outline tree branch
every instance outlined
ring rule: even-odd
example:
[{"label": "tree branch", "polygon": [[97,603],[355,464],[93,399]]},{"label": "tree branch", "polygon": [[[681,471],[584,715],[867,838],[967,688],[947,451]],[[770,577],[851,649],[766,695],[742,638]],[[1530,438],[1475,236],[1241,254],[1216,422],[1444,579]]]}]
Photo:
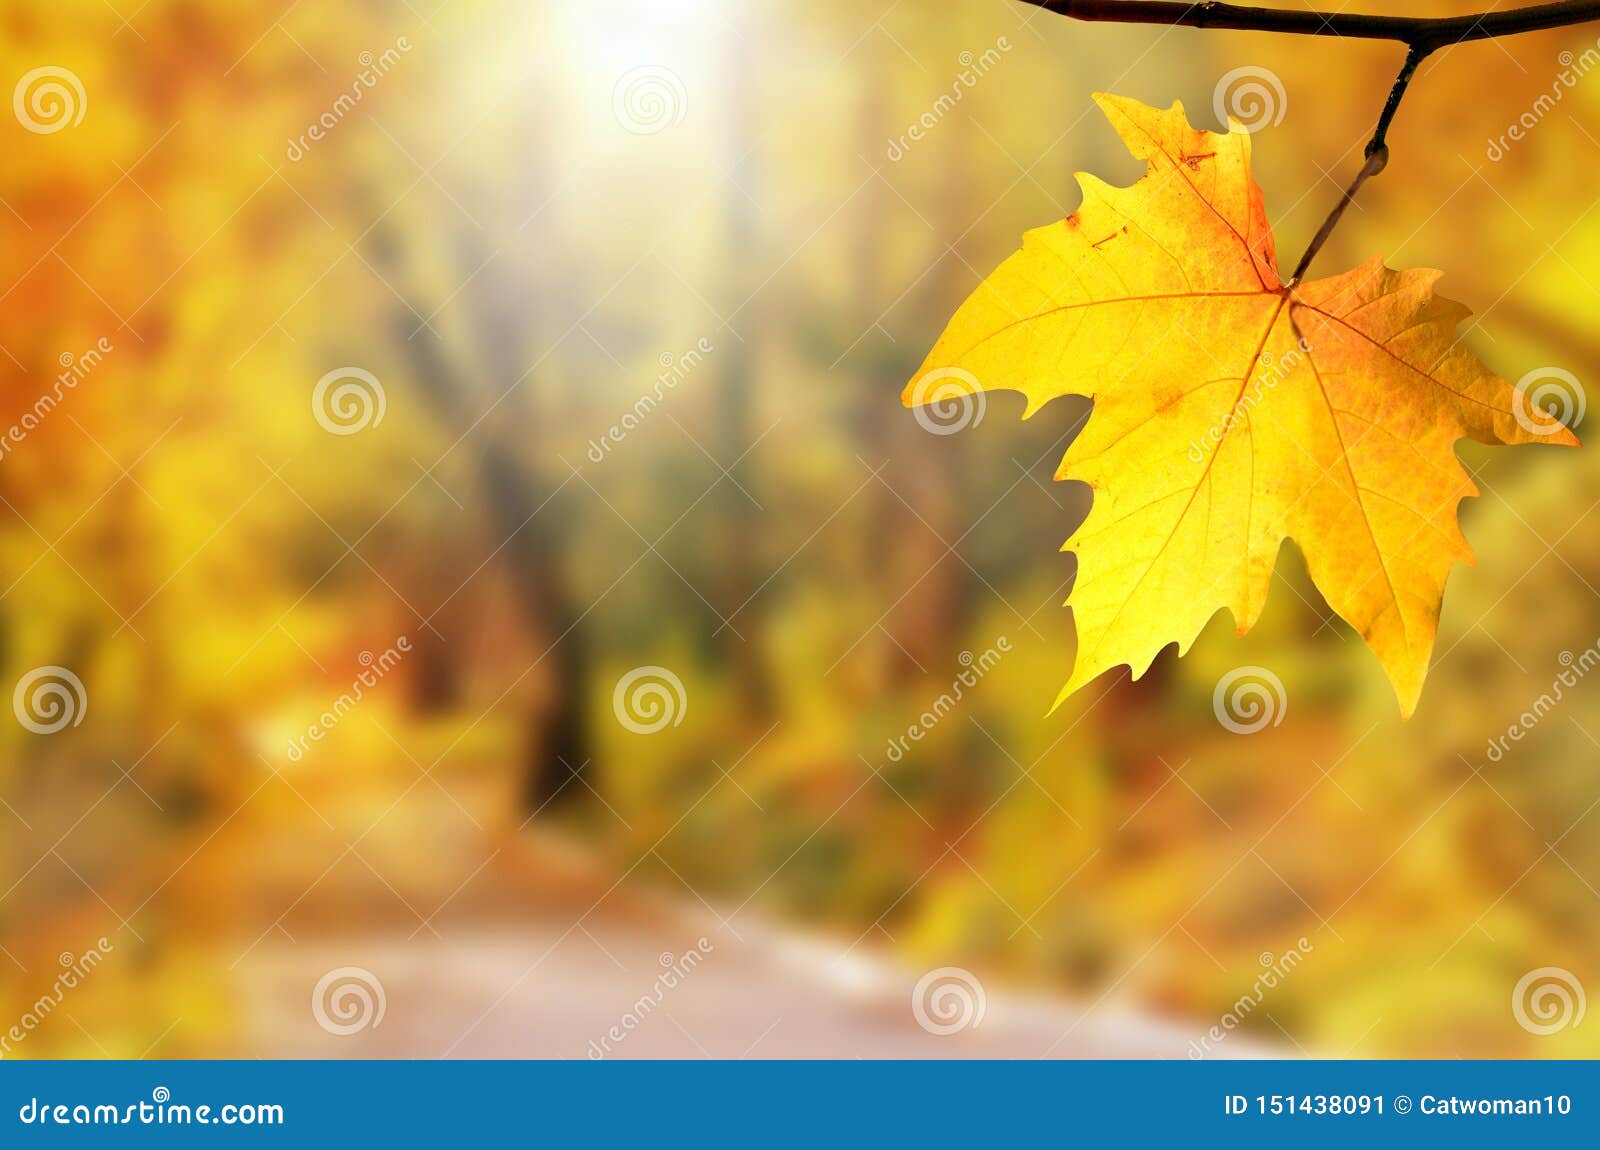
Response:
[{"label": "tree branch", "polygon": [[1253,7],[1217,2],[1183,3],[1176,0],[1022,0],[1027,3],[1058,14],[1082,20],[1274,32],[1400,41],[1408,46],[1407,58],[1391,89],[1365,153],[1365,162],[1307,247],[1285,288],[1295,288],[1366,180],[1380,173],[1389,161],[1386,134],[1418,65],[1430,54],[1449,45],[1600,20],[1600,0],[1571,0],[1455,17],[1431,18],[1334,13]]},{"label": "tree branch", "polygon": [[1537,31],[1600,19],[1600,0],[1566,0],[1514,9],[1443,18],[1408,17],[1272,9],[1215,2],[1185,3],[1174,0],[1022,0],[1027,3],[1061,15],[1083,20],[1151,24],[1394,40],[1428,52],[1451,44]]}]

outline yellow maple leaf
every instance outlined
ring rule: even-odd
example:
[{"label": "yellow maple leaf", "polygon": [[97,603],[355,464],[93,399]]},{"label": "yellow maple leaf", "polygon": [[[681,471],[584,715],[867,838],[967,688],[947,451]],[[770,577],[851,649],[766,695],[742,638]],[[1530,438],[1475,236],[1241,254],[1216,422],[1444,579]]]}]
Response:
[{"label": "yellow maple leaf", "polygon": [[1577,443],[1572,433],[1463,348],[1456,332],[1468,309],[1433,293],[1439,271],[1388,269],[1377,257],[1350,272],[1289,287],[1280,278],[1261,193],[1250,172],[1250,135],[1236,125],[1225,135],[1191,128],[1179,103],[1162,111],[1122,97],[1095,96],[1132,154],[1148,163],[1147,175],[1123,189],[1080,172],[1083,206],[1065,220],[1037,229],[961,306],[902,397],[908,407],[1005,387],[1026,395],[1025,419],[1058,395],[1089,396],[1094,410],[1055,474],[1093,488],[1092,511],[1063,548],[1078,552],[1079,568],[1071,599],[1079,639],[1075,665],[1056,702],[1110,668],[1127,663],[1137,679],[1168,642],[1185,651],[1215,612],[1227,607],[1241,636],[1259,619],[1282,542],[1294,538],[1327,604],[1365,638],[1389,676],[1406,717],[1414,711],[1432,652],[1447,570],[1473,558],[1457,523],[1457,504],[1478,492],[1454,453],[1455,441]]}]

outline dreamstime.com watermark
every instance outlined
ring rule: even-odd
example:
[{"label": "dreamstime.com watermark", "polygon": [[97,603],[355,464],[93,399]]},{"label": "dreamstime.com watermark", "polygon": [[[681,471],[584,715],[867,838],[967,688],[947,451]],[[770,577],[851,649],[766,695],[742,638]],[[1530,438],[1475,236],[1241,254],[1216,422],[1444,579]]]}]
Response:
[{"label": "dreamstime.com watermark", "polygon": [[82,124],[87,108],[87,95],[81,79],[69,69],[54,64],[32,68],[18,79],[13,92],[13,108],[16,119],[27,131],[40,135],[52,134]]},{"label": "dreamstime.com watermark", "polygon": [[405,654],[412,650],[412,644],[408,636],[400,635],[392,646],[375,656],[369,651],[362,652],[357,661],[365,668],[352,681],[349,690],[344,692],[301,734],[288,743],[286,753],[290,762],[298,762],[304,757],[308,743],[321,742],[365,696],[366,691],[374,687],[401,662]]},{"label": "dreamstime.com watermark", "polygon": [[925,430],[937,435],[949,435],[980,424],[986,410],[986,399],[979,380],[971,372],[955,367],[933,369],[919,377],[912,386],[911,393],[914,417]]},{"label": "dreamstime.com watermark", "polygon": [[1230,70],[1219,79],[1213,90],[1213,111],[1220,124],[1229,125],[1230,118],[1248,133],[1281,123],[1287,111],[1287,97],[1283,83],[1277,74],[1266,68],[1253,65],[1247,65]]},{"label": "dreamstime.com watermark", "polygon": [[1301,338],[1295,346],[1278,358],[1270,352],[1263,352],[1258,358],[1253,383],[1222,418],[1197,439],[1191,441],[1187,454],[1189,461],[1201,464],[1239,420],[1246,417],[1262,399],[1266,393],[1274,389],[1287,378],[1311,350],[1308,340]]},{"label": "dreamstime.com watermark", "polygon": [[963,651],[958,659],[964,669],[953,680],[949,690],[941,694],[904,732],[887,743],[885,755],[890,762],[899,763],[908,751],[910,743],[920,742],[962,701],[966,694],[1013,649],[1008,636],[1000,635],[992,646],[975,656],[971,651]]},{"label": "dreamstime.com watermark", "polygon": [[115,948],[107,938],[101,937],[93,948],[79,956],[65,951],[60,956],[61,971],[57,974],[49,990],[42,994],[30,1005],[17,1022],[0,1036],[0,1059],[7,1057],[62,1004],[68,993],[76,989]]},{"label": "dreamstime.com watermark", "polygon": [[1233,669],[1220,678],[1213,691],[1213,712],[1218,722],[1226,729],[1236,734],[1252,734],[1282,723],[1287,711],[1286,691],[1280,678],[1267,668],[1249,665]]},{"label": "dreamstime.com watermark", "polygon": [[372,51],[361,52],[357,59],[361,69],[350,84],[348,91],[341,93],[326,110],[310,123],[300,137],[287,139],[286,158],[295,164],[303,159],[313,144],[326,138],[362,102],[366,94],[414,47],[405,35],[398,37],[392,46],[375,55]]},{"label": "dreamstime.com watermark", "polygon": [[219,1105],[171,1103],[171,1090],[159,1085],[152,1091],[150,1099],[126,1105],[55,1103],[32,1097],[18,1109],[18,1120],[26,1126],[236,1126],[283,1126],[286,1122],[284,1107],[278,1104],[230,1103]]},{"label": "dreamstime.com watermark", "polygon": [[620,126],[634,135],[652,135],[681,123],[687,113],[687,90],[678,74],[665,66],[652,64],[632,68],[619,77],[613,87],[613,113]]},{"label": "dreamstime.com watermark", "polygon": [[921,141],[951,113],[971,89],[998,64],[1014,48],[1006,36],[1000,35],[993,45],[976,54],[969,50],[960,53],[956,59],[961,69],[951,83],[949,91],[940,94],[929,108],[910,124],[900,137],[887,139],[886,156],[891,162],[898,162],[906,155],[914,144]]},{"label": "dreamstime.com watermark", "polygon": [[911,997],[912,1013],[919,1026],[930,1034],[945,1037],[980,1026],[987,1012],[987,995],[978,977],[964,968],[950,966],[937,968],[924,974],[914,986]]},{"label": "dreamstime.com watermark", "polygon": [[715,349],[709,339],[701,338],[694,347],[676,356],[664,351],[658,361],[662,370],[657,376],[651,389],[639,397],[628,411],[602,435],[588,442],[586,456],[592,463],[599,464],[662,403],[667,394],[676,389]]},{"label": "dreamstime.com watermark", "polygon": [[[1571,372],[1559,367],[1547,366],[1530,370],[1518,380],[1513,395],[1513,414],[1519,425],[1532,434],[1543,436],[1556,434],[1564,428],[1575,429],[1581,424],[1586,413],[1586,393],[1579,379]],[[1541,419],[1534,414],[1535,410],[1545,417]]]},{"label": "dreamstime.com watermark", "polygon": [[1529,971],[1518,980],[1512,992],[1511,1007],[1514,1018],[1522,1028],[1535,1035],[1546,1036],[1580,1025],[1586,1012],[1586,996],[1581,982],[1575,974],[1565,968],[1546,966]]},{"label": "dreamstime.com watermark", "polygon": [[1490,762],[1497,763],[1503,760],[1509,748],[1508,744],[1522,741],[1565,698],[1565,689],[1574,687],[1593,668],[1600,665],[1600,639],[1594,644],[1575,655],[1570,651],[1562,651],[1557,660],[1565,669],[1555,676],[1549,689],[1532,702],[1507,728],[1504,734],[1489,740],[1486,749],[1486,756]]},{"label": "dreamstime.com watermark", "polygon": [[62,369],[56,376],[51,389],[41,394],[30,408],[22,414],[14,424],[0,432],[0,463],[54,412],[66,396],[88,377],[113,350],[114,346],[109,339],[102,337],[93,346],[76,355],[65,351],[57,360]]},{"label": "dreamstime.com watermark", "polygon": [[682,724],[687,708],[687,692],[682,680],[668,668],[657,665],[647,665],[631,669],[618,680],[613,693],[613,711],[619,723],[634,734],[655,734],[670,725],[676,727]]},{"label": "dreamstime.com watermark", "polygon": [[1569,50],[1562,50],[1557,58],[1560,69],[1550,86],[1550,90],[1536,98],[1531,106],[1512,122],[1499,137],[1487,139],[1486,158],[1493,162],[1499,162],[1509,151],[1513,144],[1520,142],[1550,114],[1591,70],[1600,64],[1600,48],[1591,46],[1578,55]]},{"label": "dreamstime.com watermark", "polygon": [[587,1049],[590,1060],[602,1060],[609,1055],[649,1018],[654,1011],[662,1006],[668,993],[682,984],[716,948],[707,937],[700,937],[694,948],[679,955],[664,951],[660,956],[660,964],[663,968],[648,991],[641,995],[613,1026],[598,1040],[590,1040]]},{"label": "dreamstime.com watermark", "polygon": [[350,436],[382,423],[386,410],[386,392],[378,378],[371,372],[359,367],[347,366],[328,371],[314,385],[311,398],[311,410],[316,421],[325,431],[338,436]]},{"label": "dreamstime.com watermark", "polygon": [[311,1008],[314,1019],[325,1032],[345,1038],[364,1030],[379,1028],[386,1012],[386,994],[381,981],[375,973],[363,967],[345,966],[330,970],[321,977],[312,990]]},{"label": "dreamstime.com watermark", "polygon": [[87,694],[83,682],[71,669],[57,665],[47,665],[31,669],[18,680],[13,693],[13,712],[19,723],[26,729],[36,734],[49,735],[82,723],[87,709]]},{"label": "dreamstime.com watermark", "polygon": [[1249,990],[1242,994],[1211,1028],[1197,1040],[1191,1040],[1187,1047],[1190,1060],[1201,1060],[1211,1053],[1263,1003],[1268,992],[1277,988],[1283,979],[1297,969],[1314,948],[1308,937],[1300,937],[1292,948],[1277,956],[1268,950],[1260,955],[1259,962],[1264,969],[1257,976]]}]

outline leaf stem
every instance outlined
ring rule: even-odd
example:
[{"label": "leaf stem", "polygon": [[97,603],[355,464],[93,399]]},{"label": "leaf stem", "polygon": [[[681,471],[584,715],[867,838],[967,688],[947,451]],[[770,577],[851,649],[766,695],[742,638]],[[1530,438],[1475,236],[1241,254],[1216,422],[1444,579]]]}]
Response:
[{"label": "leaf stem", "polygon": [[1261,8],[1217,2],[1184,3],[1179,0],[1021,0],[1042,9],[1079,20],[1150,24],[1395,40],[1409,46],[1405,62],[1393,85],[1365,151],[1365,162],[1325,220],[1300,259],[1284,290],[1292,290],[1299,282],[1364,183],[1384,169],[1389,158],[1386,136],[1403,96],[1421,61],[1436,50],[1450,45],[1600,20],[1600,0],[1564,0],[1507,10],[1444,18],[1390,16]]},{"label": "leaf stem", "polygon": [[1387,165],[1389,153],[1386,141],[1387,132],[1407,88],[1419,64],[1433,49],[1411,44],[1405,62],[1390,91],[1372,136],[1364,150],[1365,162],[1310,242],[1285,287],[1290,291],[1301,281],[1313,259],[1320,250],[1366,180],[1380,173]]}]

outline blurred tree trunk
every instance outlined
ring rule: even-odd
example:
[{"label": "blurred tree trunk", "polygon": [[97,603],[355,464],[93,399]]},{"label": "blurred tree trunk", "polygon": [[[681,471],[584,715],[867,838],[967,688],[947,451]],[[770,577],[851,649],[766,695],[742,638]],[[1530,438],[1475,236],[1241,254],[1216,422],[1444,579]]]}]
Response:
[{"label": "blurred tree trunk", "polygon": [[[843,378],[851,390],[852,439],[861,445],[861,461],[869,468],[878,468],[896,455],[895,435],[904,412],[893,390],[900,372],[897,354],[882,352],[883,331],[874,330],[883,307],[883,282],[886,270],[886,221],[890,219],[887,188],[882,178],[872,178],[860,192],[850,218],[855,259],[848,310],[841,325],[846,338],[858,341],[845,356],[855,358],[855,369]],[[884,567],[880,547],[883,539],[906,539],[917,526],[906,522],[908,511],[882,482],[874,479],[860,497],[860,529],[845,556],[844,584],[865,587],[878,586]],[[887,135],[889,87],[893,73],[875,39],[861,48],[872,55],[862,74],[855,151],[873,167],[886,164],[883,141]],[[868,668],[868,678],[875,688],[902,682],[913,669],[884,630],[876,630],[864,638],[858,656]]]},{"label": "blurred tree trunk", "polygon": [[[884,417],[892,422],[886,454],[896,462],[883,475],[896,489],[885,493],[906,527],[887,557],[893,587],[906,592],[885,622],[888,631],[917,664],[930,671],[948,664],[962,632],[969,605],[991,594],[985,587],[966,588],[969,574],[959,555],[947,552],[987,507],[965,506],[952,481],[959,471],[956,454],[974,446],[963,430],[942,437],[932,434],[899,403],[898,390],[917,368],[913,362],[905,378],[887,381],[881,399]],[[945,163],[936,189],[929,242],[937,251],[966,237],[981,211],[969,163]],[[932,256],[936,266],[912,297],[921,303],[915,310],[939,331],[976,284],[974,276],[954,249]],[[944,155],[956,157],[981,146],[967,117],[952,117],[939,127],[949,137],[922,142],[921,147],[939,147]],[[988,487],[971,484],[966,490],[983,498]],[[916,507],[913,514],[901,500]]]},{"label": "blurred tree trunk", "polygon": [[[524,373],[518,358],[527,348],[527,328],[534,319],[530,295],[485,267],[493,264],[474,239],[461,244],[460,261],[466,270],[477,269],[469,302],[493,394],[476,394],[468,378],[442,355],[440,341],[429,331],[413,333],[417,322],[408,309],[396,308],[393,318],[395,344],[405,352],[422,392],[448,437],[469,437],[463,447],[476,459],[476,476],[492,540],[515,586],[515,596],[552,687],[549,700],[530,715],[524,772],[524,800],[529,813],[574,800],[587,788],[581,784],[591,756],[582,695],[589,678],[590,656],[580,624],[582,614],[569,595],[560,567],[563,518],[551,500],[556,486],[522,461],[527,437],[505,442],[488,419],[478,422],[486,407]],[[373,262],[390,280],[400,275],[399,241],[395,230],[381,225],[369,237]]]},{"label": "blurred tree trunk", "polygon": [[773,707],[771,686],[763,656],[764,614],[754,601],[759,594],[757,541],[761,536],[750,448],[760,433],[753,401],[758,391],[759,352],[770,314],[763,298],[766,287],[756,273],[766,265],[758,209],[761,182],[760,139],[756,125],[760,114],[758,53],[743,41],[758,33],[748,26],[740,32],[729,31],[734,71],[728,144],[732,169],[724,182],[726,234],[722,256],[724,281],[731,299],[727,345],[719,350],[716,458],[728,471],[720,492],[723,545],[720,550],[715,600],[727,626],[722,630],[725,663],[747,715],[766,715]]}]

